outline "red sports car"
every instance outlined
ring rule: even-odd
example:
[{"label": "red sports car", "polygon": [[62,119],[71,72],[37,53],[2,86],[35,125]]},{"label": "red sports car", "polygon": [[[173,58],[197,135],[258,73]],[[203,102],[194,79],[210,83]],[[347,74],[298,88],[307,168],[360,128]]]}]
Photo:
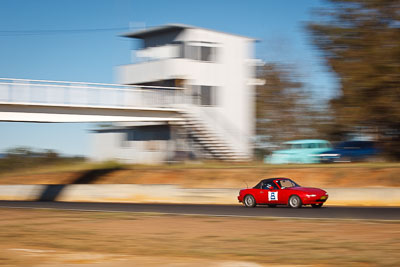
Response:
[{"label": "red sports car", "polygon": [[320,208],[328,198],[328,193],[321,189],[316,188],[302,187],[290,179],[286,178],[272,178],[261,180],[257,185],[252,188],[244,189],[240,190],[238,198],[239,202],[241,202],[247,207],[254,207],[259,204],[262,205],[267,205],[270,207],[274,207],[277,205],[287,205],[293,208],[299,208],[303,205],[310,205],[314,208]]}]

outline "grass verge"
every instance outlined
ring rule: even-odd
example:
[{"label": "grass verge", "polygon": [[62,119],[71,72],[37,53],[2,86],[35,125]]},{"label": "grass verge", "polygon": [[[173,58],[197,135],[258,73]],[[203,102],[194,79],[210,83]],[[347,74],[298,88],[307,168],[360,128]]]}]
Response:
[{"label": "grass verge", "polygon": [[[65,211],[0,209],[0,260],[6,264],[41,264],[50,263],[64,264],[69,262],[69,255],[76,253],[88,253],[94,255],[118,255],[118,258],[130,260],[144,256],[166,258],[193,259],[216,261],[224,260],[253,262],[263,265],[277,264],[282,265],[319,265],[334,266],[338,265],[399,266],[398,241],[400,237],[400,224],[395,222],[388,223],[384,222],[323,220],[279,219],[226,218],[222,217],[153,215],[145,214]],[[94,259],[76,259],[76,261],[85,260],[87,264],[94,261],[99,262],[98,258]]]}]

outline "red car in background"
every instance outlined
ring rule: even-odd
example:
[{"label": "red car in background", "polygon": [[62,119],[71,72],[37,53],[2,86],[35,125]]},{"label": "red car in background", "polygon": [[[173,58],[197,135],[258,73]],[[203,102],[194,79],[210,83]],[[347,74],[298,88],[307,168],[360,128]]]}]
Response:
[{"label": "red car in background", "polygon": [[243,203],[247,207],[254,207],[257,205],[267,205],[270,207],[275,207],[278,205],[287,205],[292,208],[300,208],[304,205],[310,205],[314,208],[320,208],[328,198],[328,193],[321,189],[316,188],[302,187],[290,179],[286,178],[270,178],[261,180],[257,185],[252,188],[244,189],[240,190],[238,198],[239,202]]}]

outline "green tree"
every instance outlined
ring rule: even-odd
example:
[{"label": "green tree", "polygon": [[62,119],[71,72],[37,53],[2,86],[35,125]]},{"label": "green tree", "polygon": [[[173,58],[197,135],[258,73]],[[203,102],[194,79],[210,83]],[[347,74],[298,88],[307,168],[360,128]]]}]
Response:
[{"label": "green tree", "polygon": [[265,81],[264,85],[257,86],[256,91],[256,133],[258,137],[258,147],[262,147],[262,144],[273,147],[279,145],[281,142],[301,138],[310,138],[318,136],[315,126],[316,113],[313,108],[310,94],[304,90],[304,85],[295,74],[296,72],[293,66],[272,63],[264,65],[259,71],[258,77]]},{"label": "green tree", "polygon": [[340,92],[336,98],[331,100],[330,104],[332,115],[332,124],[328,129],[331,135],[338,139],[343,138],[350,133],[366,133],[387,145],[387,150],[390,154],[398,159],[400,158],[400,0],[328,0],[328,8],[318,10],[318,17],[307,26],[312,38],[313,42],[322,53],[326,63],[337,76],[340,83]]}]

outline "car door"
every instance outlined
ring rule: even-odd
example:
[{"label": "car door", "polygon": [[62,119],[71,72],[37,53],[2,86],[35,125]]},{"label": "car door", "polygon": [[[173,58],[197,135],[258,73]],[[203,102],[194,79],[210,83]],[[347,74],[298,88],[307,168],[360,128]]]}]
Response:
[{"label": "car door", "polygon": [[263,185],[260,194],[262,198],[262,202],[260,203],[271,204],[278,204],[279,202],[279,190],[275,183],[274,182],[270,182]]}]

